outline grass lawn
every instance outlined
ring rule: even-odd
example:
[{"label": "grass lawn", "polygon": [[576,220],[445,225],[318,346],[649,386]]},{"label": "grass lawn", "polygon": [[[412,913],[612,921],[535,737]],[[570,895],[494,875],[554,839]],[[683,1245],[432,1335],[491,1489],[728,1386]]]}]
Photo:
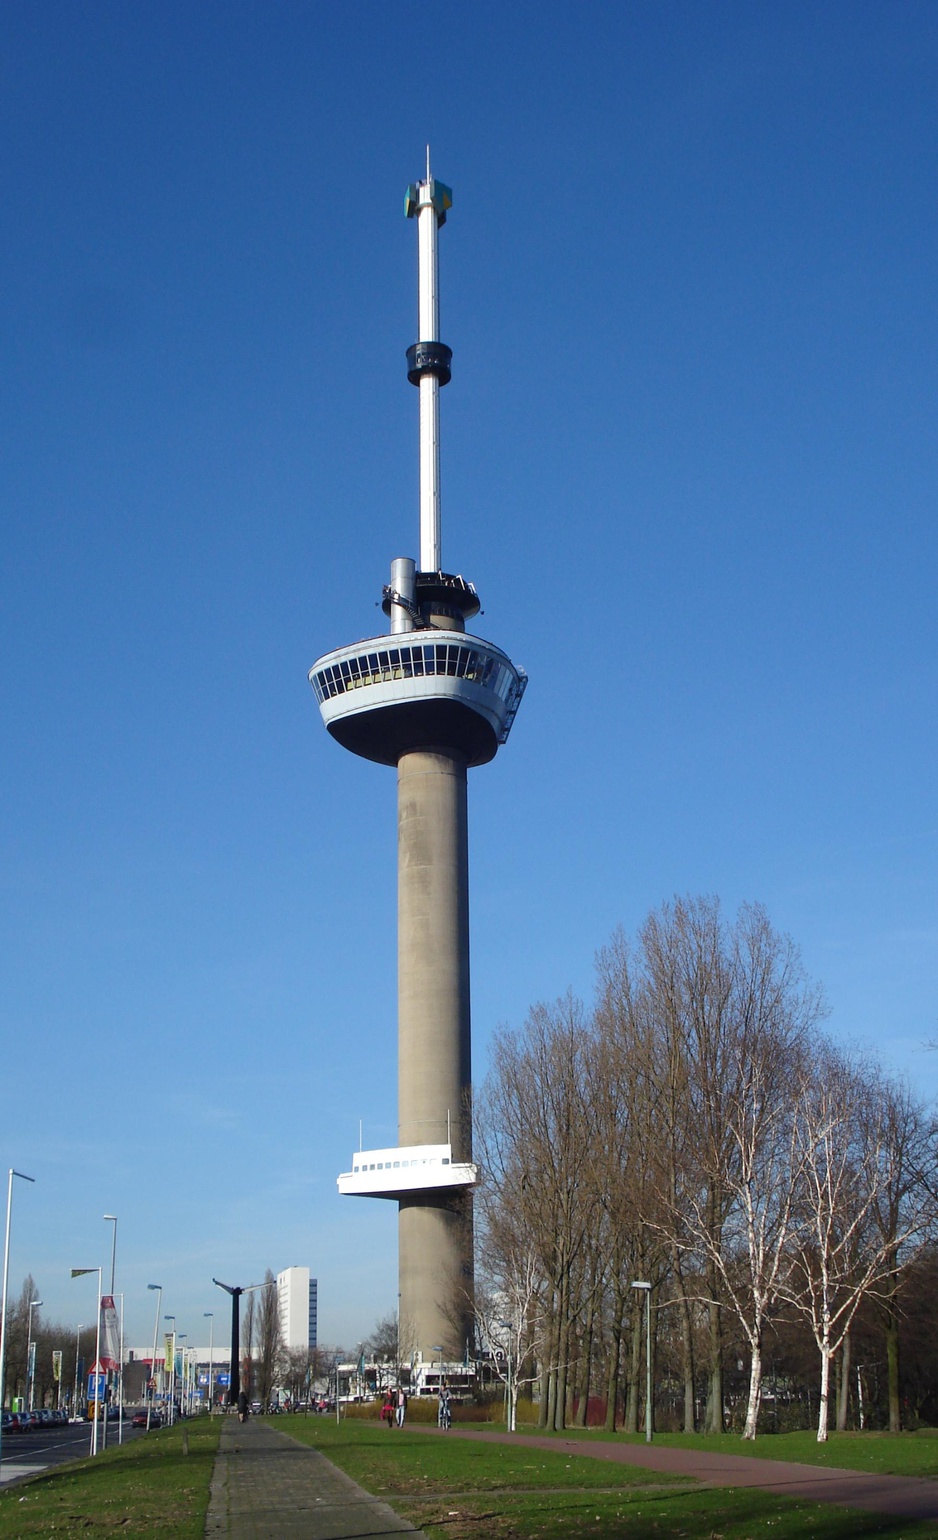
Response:
[{"label": "grass lawn", "polygon": [[[754,1441],[745,1441],[737,1435],[655,1434],[655,1443],[662,1446],[755,1457],[875,1473],[938,1479],[938,1438],[930,1429],[928,1434],[848,1433],[831,1433],[826,1444],[818,1444],[815,1433],[806,1431],[775,1435],[762,1435]],[[644,1435],[609,1435],[599,1430],[568,1430],[556,1437],[644,1444]],[[539,1434],[538,1429],[525,1427],[519,1433]]]},{"label": "grass lawn", "polygon": [[[95,1457],[52,1469],[35,1479],[0,1490],[0,1540],[26,1540],[33,1536],[56,1534],[68,1538],[88,1532],[132,1537],[162,1535],[187,1540],[202,1540],[213,1466],[221,1427],[221,1418],[199,1418],[175,1427],[159,1430]],[[188,1431],[189,1455],[183,1453],[183,1431]]]},{"label": "grass lawn", "polygon": [[579,1540],[583,1537],[631,1540],[787,1540],[934,1540],[935,1526],[797,1501],[754,1491],[716,1491],[651,1472],[506,1445],[491,1445],[409,1429],[402,1435],[377,1423],[283,1416],[269,1419],[273,1425],[320,1450],[367,1490],[386,1499],[418,1528],[445,1540]]}]

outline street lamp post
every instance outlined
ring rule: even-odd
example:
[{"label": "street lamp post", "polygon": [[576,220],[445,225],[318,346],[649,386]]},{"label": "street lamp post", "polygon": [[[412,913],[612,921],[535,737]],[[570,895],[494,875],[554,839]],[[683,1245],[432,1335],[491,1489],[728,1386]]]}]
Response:
[{"label": "street lamp post", "polygon": [[80,1334],[83,1328],[83,1324],[79,1324],[76,1331],[76,1343],[75,1376],[73,1399],[72,1414],[73,1420],[77,1420],[79,1400],[79,1379]]},{"label": "street lamp post", "polygon": [[98,1449],[98,1429],[100,1369],[100,1339],[102,1267],[93,1268],[70,1269],[72,1278],[97,1272],[98,1278],[95,1360],[93,1370],[95,1385],[95,1393],[90,1454],[96,1456]]},{"label": "street lamp post", "polygon": [[123,1420],[123,1381],[122,1377],[124,1342],[124,1295],[122,1291],[119,1296],[120,1302],[119,1325],[119,1355],[120,1371],[118,1379],[118,1423],[119,1445],[122,1445]]},{"label": "street lamp post", "polygon": [[[0,1411],[3,1405],[4,1393],[6,1346],[7,1303],[12,1203],[13,1178],[17,1177],[32,1183],[36,1180],[9,1167],[8,1178],[8,1189],[2,1282],[2,1296],[0,1296]],[[0,1417],[0,1440],[2,1440],[2,1417]],[[2,1442],[0,1442],[0,1461],[2,1461]]]},{"label": "street lamp post", "polygon": [[211,1416],[213,1405],[213,1343],[214,1321],[214,1312],[203,1312],[203,1317],[210,1319],[210,1339],[208,1385],[208,1411]]},{"label": "street lamp post", "polygon": [[213,1283],[228,1293],[232,1301],[231,1334],[231,1355],[229,1371],[229,1383],[227,1405],[237,1405],[240,1389],[240,1364],[239,1360],[240,1342],[239,1312],[241,1294],[266,1287],[264,1284],[245,1286],[230,1286],[213,1277]]},{"label": "street lamp post", "polygon": [[[112,1248],[109,1295],[113,1304],[115,1281],[116,1247],[118,1219],[115,1215],[105,1214],[102,1219],[113,1224]],[[108,1402],[106,1393],[105,1400],[105,1410],[103,1428],[103,1448],[107,1448],[108,1428]],[[122,1365],[120,1365],[114,1376],[114,1386],[117,1390],[117,1387]],[[106,1372],[106,1387],[111,1386],[111,1371],[109,1368]]]},{"label": "street lamp post", "polygon": [[646,1313],[646,1442],[651,1443],[653,1439],[652,1359],[651,1346],[651,1292],[652,1286],[650,1281],[633,1281],[631,1288],[645,1292]]},{"label": "street lamp post", "polygon": [[156,1360],[157,1342],[162,1290],[162,1286],[153,1284],[147,1284],[148,1291],[156,1291],[158,1295],[154,1325],[153,1346],[151,1361],[151,1387],[147,1411],[147,1431],[151,1427],[152,1408],[156,1387]]},{"label": "street lamp post", "polygon": [[172,1321],[170,1363],[167,1367],[168,1371],[167,1379],[168,1391],[168,1423],[170,1427],[174,1424],[175,1402],[175,1369],[176,1339],[175,1322],[176,1318],[174,1314],[165,1314],[164,1321]]},{"label": "street lamp post", "polygon": [[28,1311],[27,1358],[27,1412],[31,1412],[33,1408],[34,1374],[34,1369],[32,1361],[32,1313],[35,1308],[41,1307],[44,1302],[40,1299],[29,1301]]},{"label": "street lamp post", "polygon": [[507,1402],[506,1428],[508,1432],[514,1433],[516,1428],[512,1395],[512,1359],[511,1324],[507,1322],[500,1322],[501,1327],[508,1333],[507,1340],[507,1378],[506,1382]]},{"label": "street lamp post", "polygon": [[[180,1412],[182,1417],[187,1416],[188,1366],[189,1362],[187,1345],[188,1339],[188,1333],[179,1333],[176,1339],[179,1345],[179,1350],[181,1358],[181,1366],[182,1376],[180,1390]],[[174,1354],[174,1370],[175,1368],[175,1352]]]}]

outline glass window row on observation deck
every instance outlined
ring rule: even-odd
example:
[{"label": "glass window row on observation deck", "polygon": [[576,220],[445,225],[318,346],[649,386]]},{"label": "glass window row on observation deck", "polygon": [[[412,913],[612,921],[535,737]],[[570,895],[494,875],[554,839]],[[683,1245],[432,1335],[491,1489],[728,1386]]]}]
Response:
[{"label": "glass window row on observation deck", "polygon": [[369,651],[318,670],[311,678],[319,703],[354,689],[398,680],[435,676],[460,677],[492,690],[504,700],[508,700],[516,684],[516,675],[509,665],[470,646],[451,643],[400,646]]},{"label": "glass window row on observation deck", "polygon": [[357,1174],[377,1170],[387,1170],[440,1164],[444,1166],[450,1166],[450,1157],[425,1157],[423,1158],[407,1159],[373,1163],[359,1163],[353,1160],[353,1174]]}]

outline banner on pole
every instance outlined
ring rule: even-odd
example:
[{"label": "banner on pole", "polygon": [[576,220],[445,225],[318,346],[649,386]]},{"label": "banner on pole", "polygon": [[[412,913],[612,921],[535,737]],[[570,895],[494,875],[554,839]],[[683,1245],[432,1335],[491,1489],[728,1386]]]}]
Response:
[{"label": "banner on pole", "polygon": [[174,1364],[174,1355],[173,1351],[174,1345],[174,1334],[170,1333],[166,1333],[164,1337],[164,1355],[165,1369],[167,1374],[173,1371]]},{"label": "banner on pole", "polygon": [[61,1382],[62,1372],[63,1351],[60,1349],[55,1349],[52,1354],[53,1372],[53,1378],[55,1382]]},{"label": "banner on pole", "polygon": [[120,1369],[119,1346],[119,1318],[112,1296],[101,1296],[100,1342],[100,1365],[106,1371],[116,1371]]}]

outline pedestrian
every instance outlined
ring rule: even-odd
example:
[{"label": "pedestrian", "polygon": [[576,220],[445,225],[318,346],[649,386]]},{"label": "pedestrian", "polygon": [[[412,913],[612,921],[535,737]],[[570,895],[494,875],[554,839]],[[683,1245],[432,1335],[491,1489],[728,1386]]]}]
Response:
[{"label": "pedestrian", "polygon": [[439,1392],[438,1426],[443,1429],[449,1429],[451,1424],[451,1400],[449,1388],[444,1382]]},{"label": "pedestrian", "polygon": [[403,1387],[399,1385],[396,1395],[396,1420],[398,1429],[403,1429],[406,1410],[406,1397]]},{"label": "pedestrian", "polygon": [[383,1420],[387,1422],[389,1430],[393,1427],[395,1416],[394,1402],[391,1389],[389,1388],[386,1393],[381,1415]]},{"label": "pedestrian", "polygon": [[240,1423],[245,1423],[249,1414],[248,1398],[246,1392],[242,1389],[239,1393],[237,1405],[238,1407],[238,1417]]}]

